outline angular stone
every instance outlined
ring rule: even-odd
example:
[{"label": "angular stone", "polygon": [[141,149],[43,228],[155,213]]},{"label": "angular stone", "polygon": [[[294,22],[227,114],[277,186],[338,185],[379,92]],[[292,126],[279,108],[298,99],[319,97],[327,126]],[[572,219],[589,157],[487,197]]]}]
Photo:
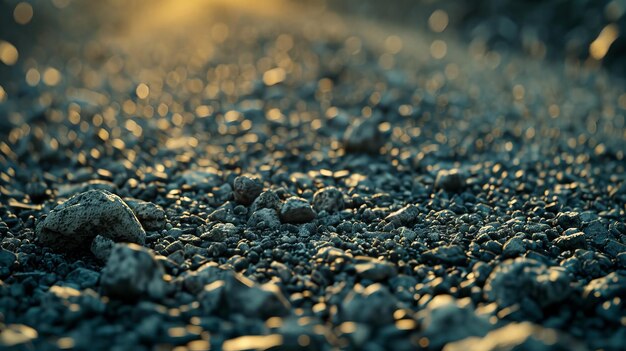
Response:
[{"label": "angular stone", "polygon": [[158,300],[163,298],[166,292],[166,283],[163,278],[164,272],[160,262],[157,261],[151,252],[144,248],[134,244],[116,244],[113,248],[111,254],[101,275],[100,284],[104,295],[115,298],[126,300],[142,299],[147,297]]},{"label": "angular stone", "polygon": [[333,187],[326,187],[319,190],[314,194],[313,201],[313,205],[314,209],[318,212],[325,211],[329,213],[337,212],[343,210],[345,206],[343,195],[337,188]]},{"label": "angular stone", "polygon": [[145,230],[151,230],[155,231],[164,229],[166,224],[166,219],[165,212],[162,207],[153,203],[137,199],[125,198],[125,202],[133,212],[140,222]]}]

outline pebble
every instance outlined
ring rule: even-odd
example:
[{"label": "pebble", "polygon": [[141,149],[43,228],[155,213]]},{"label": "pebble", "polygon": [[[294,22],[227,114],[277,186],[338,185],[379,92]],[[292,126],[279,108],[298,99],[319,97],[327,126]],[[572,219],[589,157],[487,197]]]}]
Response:
[{"label": "pebble", "polygon": [[13,252],[0,248],[0,266],[2,267],[6,267],[10,268],[16,261],[17,257]]},{"label": "pebble", "polygon": [[580,248],[585,248],[586,246],[585,234],[582,232],[577,232],[575,233],[561,236],[555,239],[553,243],[562,250],[574,250]]},{"label": "pebble", "polygon": [[163,277],[164,273],[163,268],[151,252],[144,248],[135,244],[115,244],[101,275],[100,284],[104,295],[122,300],[131,300],[147,298],[157,300],[164,298],[167,287]]},{"label": "pebble", "polygon": [[326,187],[319,190],[314,194],[312,203],[314,208],[317,212],[325,211],[329,213],[337,212],[343,210],[345,206],[343,195],[340,190],[334,187]]},{"label": "pebble", "polygon": [[252,204],[255,199],[262,193],[263,189],[263,183],[257,178],[242,175],[235,178],[233,184],[233,194],[235,201],[239,203],[244,205],[248,205]]},{"label": "pebble", "polygon": [[240,274],[227,270],[219,273],[223,278],[204,286],[203,290],[199,297],[205,313],[218,313],[224,315],[229,315],[235,313],[240,313],[248,317],[265,319],[275,316],[283,316],[289,313],[290,306],[288,300],[285,298],[277,285],[270,283],[260,285],[245,277]]},{"label": "pebble", "polygon": [[273,209],[277,211],[280,210],[281,203],[280,199],[276,193],[272,190],[266,190],[259,195],[254,201],[251,206],[251,212],[253,213],[260,209],[266,208]]},{"label": "pebble", "polygon": [[519,237],[513,237],[506,242],[502,248],[502,255],[506,258],[510,258],[518,256],[526,252],[526,249],[523,240]]},{"label": "pebble", "polygon": [[379,118],[373,117],[355,120],[347,129],[343,137],[345,150],[348,152],[376,154],[384,144],[384,137],[378,128],[380,122]]},{"label": "pebble", "polygon": [[165,212],[161,206],[145,201],[137,199],[124,198],[124,201],[133,212],[145,230],[156,231],[164,229],[166,224],[166,217]]},{"label": "pebble", "polygon": [[250,217],[247,224],[250,227],[261,229],[273,229],[278,228],[281,224],[279,217],[277,213],[274,209],[267,208],[263,208],[254,212]]},{"label": "pebble", "polygon": [[448,192],[458,192],[462,190],[465,186],[465,176],[460,170],[456,169],[451,169],[449,170],[441,170],[437,173],[434,185],[436,189],[441,189]]},{"label": "pebble", "polygon": [[304,223],[312,221],[316,217],[316,213],[311,206],[305,199],[296,197],[289,197],[284,203],[281,208],[280,213],[280,217],[283,222],[288,223]]},{"label": "pebble", "polygon": [[146,233],[130,208],[118,196],[103,190],[91,190],[74,196],[56,207],[37,225],[36,232],[38,240],[43,244],[59,250],[69,251],[80,250],[90,246],[93,239],[98,235],[108,238],[116,242],[130,242],[144,245]]},{"label": "pebble", "polygon": [[408,205],[388,215],[385,219],[387,221],[395,224],[399,226],[407,226],[412,224],[416,222],[419,214],[419,210],[417,206],[413,205]]},{"label": "pebble", "polygon": [[422,328],[420,336],[428,339],[430,348],[437,349],[441,349],[445,344],[470,337],[471,336],[482,337],[488,333],[493,327],[485,317],[478,316],[472,306],[470,298],[457,299],[449,295],[438,295],[431,299],[422,310],[418,312],[417,318]]},{"label": "pebble", "polygon": [[393,313],[396,309],[397,300],[390,292],[387,287],[378,283],[365,287],[359,285],[355,286],[346,296],[341,305],[341,316],[343,320],[378,326],[387,324],[393,321]]},{"label": "pebble", "polygon": [[355,257],[355,268],[357,275],[363,279],[367,279],[374,282],[382,281],[387,279],[396,275],[396,269],[394,265],[388,262],[381,261],[367,257]]},{"label": "pebble", "polygon": [[528,258],[517,258],[513,260],[508,260],[497,266],[489,276],[485,284],[485,294],[489,301],[495,302],[502,308],[518,304],[522,308],[532,308],[529,304],[534,303],[540,308],[544,308],[567,299],[574,292],[570,286],[570,279],[563,267],[549,267],[539,261]]},{"label": "pebble", "polygon": [[422,255],[422,257],[425,261],[437,264],[458,265],[463,265],[467,262],[467,257],[462,247],[455,245],[448,245],[439,247],[426,251]]}]

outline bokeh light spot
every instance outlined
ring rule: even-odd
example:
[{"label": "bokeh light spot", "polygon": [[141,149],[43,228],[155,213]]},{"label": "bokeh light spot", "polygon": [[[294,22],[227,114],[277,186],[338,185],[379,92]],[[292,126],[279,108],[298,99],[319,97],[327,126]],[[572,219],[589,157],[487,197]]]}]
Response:
[{"label": "bokeh light spot", "polygon": [[22,25],[28,24],[32,20],[33,14],[33,9],[31,5],[26,2],[21,2],[16,5],[13,15],[15,22]]}]

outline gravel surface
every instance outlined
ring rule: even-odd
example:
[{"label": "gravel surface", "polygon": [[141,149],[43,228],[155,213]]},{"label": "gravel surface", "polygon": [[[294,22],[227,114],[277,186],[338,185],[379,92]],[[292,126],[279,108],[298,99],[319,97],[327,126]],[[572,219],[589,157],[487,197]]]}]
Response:
[{"label": "gravel surface", "polygon": [[325,9],[273,1],[178,5],[173,1],[133,7],[73,4],[50,14],[58,17],[59,29],[36,36],[26,61],[15,66],[14,71],[31,78],[1,82],[0,105],[0,348],[23,350],[83,349],[94,350],[160,349],[417,350],[621,350],[626,340],[626,227],[626,97],[624,83],[595,68],[531,59],[516,52],[500,51],[353,16],[339,16]]}]

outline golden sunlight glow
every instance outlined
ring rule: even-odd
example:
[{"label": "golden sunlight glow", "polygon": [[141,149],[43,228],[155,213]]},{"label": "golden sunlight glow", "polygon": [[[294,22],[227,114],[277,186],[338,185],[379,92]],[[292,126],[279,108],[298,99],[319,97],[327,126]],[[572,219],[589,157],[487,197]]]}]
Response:
[{"label": "golden sunlight glow", "polygon": [[438,33],[442,32],[447,28],[449,21],[448,14],[444,11],[439,9],[432,13],[428,20],[428,23],[431,30]]},{"label": "golden sunlight glow", "polygon": [[0,61],[9,66],[14,65],[17,61],[19,56],[17,48],[10,43],[5,41],[0,40]]},{"label": "golden sunlight glow", "polygon": [[619,27],[615,24],[610,24],[603,28],[603,29],[598,36],[590,45],[589,50],[591,57],[597,60],[601,60],[607,54],[610,47],[613,43],[619,36]]},{"label": "golden sunlight glow", "polygon": [[33,16],[33,9],[31,5],[26,2],[21,2],[16,5],[13,15],[15,22],[22,25],[28,24],[31,20]]}]

